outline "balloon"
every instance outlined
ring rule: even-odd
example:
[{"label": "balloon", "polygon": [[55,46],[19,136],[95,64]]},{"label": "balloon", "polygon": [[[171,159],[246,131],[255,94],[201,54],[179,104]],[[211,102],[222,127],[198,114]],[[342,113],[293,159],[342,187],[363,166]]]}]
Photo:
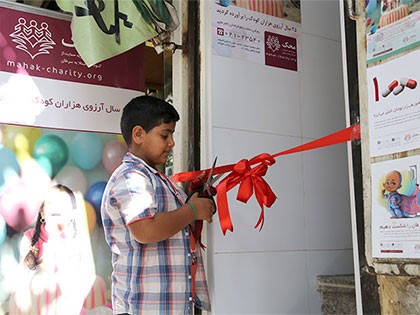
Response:
[{"label": "balloon", "polygon": [[79,168],[75,166],[66,165],[56,176],[54,179],[59,184],[65,185],[69,188],[74,192],[80,192],[84,195],[87,191],[88,183],[87,179],[83,171]]},{"label": "balloon", "polygon": [[52,134],[44,135],[37,140],[34,147],[34,152],[33,157],[38,161],[42,161],[44,162],[39,164],[44,167],[48,173],[48,168],[43,163],[49,164],[51,168],[51,176],[54,177],[63,167],[67,163],[69,155],[69,151],[67,146],[63,139],[56,135]]},{"label": "balloon", "polygon": [[95,167],[101,160],[103,144],[100,138],[95,133],[84,132],[80,133],[74,137],[70,145],[70,150],[75,162],[78,166],[84,170],[89,170]]},{"label": "balloon", "polygon": [[42,202],[37,195],[33,193],[26,183],[20,180],[9,186],[1,197],[0,200],[0,212],[8,226],[9,226],[16,231],[20,232],[24,230],[33,223],[37,216],[39,208]]},{"label": "balloon", "polygon": [[46,194],[51,187],[51,180],[50,175],[46,173],[42,166],[38,164],[36,160],[31,158],[21,162],[21,179],[31,190],[33,194],[35,194],[41,198]]},{"label": "balloon", "polygon": [[52,164],[50,160],[47,156],[40,156],[35,159],[35,160],[44,173],[48,175],[50,178],[53,177],[53,168]]},{"label": "balloon", "polygon": [[86,193],[85,200],[91,204],[93,206],[96,213],[97,222],[100,226],[101,224],[101,203],[103,194],[105,189],[106,183],[105,181],[100,181],[102,182],[97,182],[91,185]]},{"label": "balloon", "polygon": [[372,34],[376,33],[377,29],[377,26],[375,25],[371,27],[370,32]]},{"label": "balloon", "polygon": [[0,194],[4,190],[6,186],[8,181],[14,178],[18,178],[20,171],[20,167],[16,158],[15,154],[8,148],[1,144],[0,145]]},{"label": "balloon", "polygon": [[5,239],[7,234],[7,230],[6,223],[3,217],[1,215],[0,218],[0,246],[2,245]]},{"label": "balloon", "polygon": [[93,232],[92,231],[94,228],[95,227],[97,218],[95,210],[91,203],[85,201],[85,206],[87,223],[89,232]]},{"label": "balloon", "polygon": [[126,143],[122,135],[121,134],[117,134],[119,135],[116,135],[116,140],[124,144],[126,144]]},{"label": "balloon", "polygon": [[221,0],[219,1],[221,5],[227,7],[231,4],[231,0]]},{"label": "balloon", "polygon": [[102,161],[105,168],[110,175],[121,163],[124,156],[127,151],[127,146],[124,144],[120,142],[115,140],[111,140],[105,144],[102,154]]},{"label": "balloon", "polygon": [[4,144],[14,151],[20,161],[24,160],[30,157],[33,151],[35,142],[41,137],[42,133],[41,129],[37,128],[14,126],[10,125],[5,127],[4,132]]}]

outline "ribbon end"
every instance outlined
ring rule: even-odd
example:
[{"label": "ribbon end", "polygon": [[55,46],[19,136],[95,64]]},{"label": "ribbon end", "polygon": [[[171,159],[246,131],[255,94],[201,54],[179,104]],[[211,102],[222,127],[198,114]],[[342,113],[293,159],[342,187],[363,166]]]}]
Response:
[{"label": "ribbon end", "polygon": [[254,225],[254,229],[258,228],[258,226],[260,226],[259,231],[261,231],[263,227],[264,223],[264,207],[261,207],[261,211],[260,216],[255,226]]},{"label": "ribbon end", "polygon": [[260,233],[264,225],[264,219],[258,222],[257,223],[254,227],[254,229],[257,229],[259,225],[259,231]]},{"label": "ribbon end", "polygon": [[228,230],[232,232],[233,232],[233,226],[232,225],[229,227],[223,228],[222,233],[223,231],[223,235],[226,235],[226,233]]}]

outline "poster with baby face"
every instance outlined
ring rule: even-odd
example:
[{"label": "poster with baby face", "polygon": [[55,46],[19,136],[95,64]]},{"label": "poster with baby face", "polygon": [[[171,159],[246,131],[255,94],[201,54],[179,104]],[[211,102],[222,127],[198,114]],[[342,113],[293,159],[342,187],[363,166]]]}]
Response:
[{"label": "poster with baby face", "polygon": [[420,258],[420,203],[419,186],[420,156],[413,156],[405,158],[381,162],[372,164],[372,256],[379,258]]}]

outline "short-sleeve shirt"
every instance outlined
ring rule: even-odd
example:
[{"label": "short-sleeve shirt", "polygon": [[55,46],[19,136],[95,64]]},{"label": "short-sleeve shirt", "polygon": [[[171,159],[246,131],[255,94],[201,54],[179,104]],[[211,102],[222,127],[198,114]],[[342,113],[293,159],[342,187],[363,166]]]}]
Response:
[{"label": "short-sleeve shirt", "polygon": [[[128,152],[124,158],[122,163],[113,173],[108,182],[103,195],[101,212],[106,240],[112,252],[112,302],[114,314],[124,313],[135,314],[192,314],[193,302],[200,308],[210,310],[210,304],[201,253],[199,245],[193,252],[190,245],[190,228],[187,226],[167,240],[155,243],[143,244],[136,241],[129,231],[127,225],[139,220],[151,218],[156,214],[176,210],[183,204],[187,197],[183,190],[160,172],[146,164],[143,160]],[[191,266],[193,257],[197,257],[197,272],[195,278],[195,297],[192,291],[192,270]]]}]

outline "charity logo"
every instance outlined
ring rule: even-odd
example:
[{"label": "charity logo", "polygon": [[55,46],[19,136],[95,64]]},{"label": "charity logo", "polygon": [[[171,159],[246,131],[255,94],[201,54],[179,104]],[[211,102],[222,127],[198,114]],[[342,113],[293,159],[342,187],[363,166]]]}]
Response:
[{"label": "charity logo", "polygon": [[49,50],[53,49],[56,44],[52,39],[52,35],[49,29],[48,23],[42,22],[38,27],[38,22],[35,20],[31,20],[28,25],[26,19],[22,17],[18,19],[18,24],[14,26],[15,31],[9,35],[16,44],[16,48],[25,52],[33,59],[37,56],[43,54],[49,54]]},{"label": "charity logo", "polygon": [[264,34],[264,42],[265,64],[270,66],[297,71],[297,55],[296,46],[297,48],[296,38],[291,37],[265,31]]},{"label": "charity logo", "polygon": [[273,53],[277,51],[281,48],[281,45],[277,36],[268,35],[266,42],[267,48],[269,48]]}]

